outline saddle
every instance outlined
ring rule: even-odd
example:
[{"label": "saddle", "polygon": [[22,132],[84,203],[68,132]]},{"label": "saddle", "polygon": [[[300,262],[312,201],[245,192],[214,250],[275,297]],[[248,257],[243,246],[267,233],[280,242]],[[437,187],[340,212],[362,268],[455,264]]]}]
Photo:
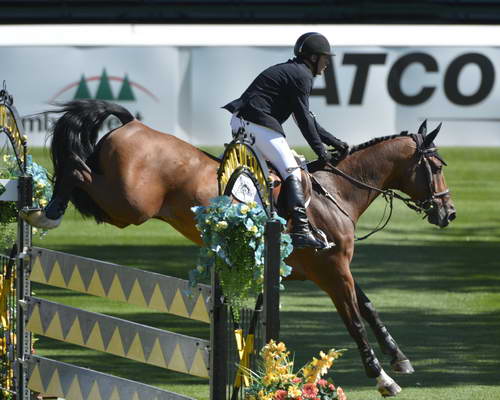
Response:
[{"label": "saddle", "polygon": [[[266,160],[266,163],[269,170],[269,177],[272,182],[272,191],[273,207],[279,216],[288,221],[288,231],[291,227],[290,214],[286,204],[288,195],[283,184],[283,179],[273,164]],[[308,163],[303,155],[298,154],[292,150],[298,165],[301,170],[301,180],[305,201],[306,211],[313,197],[314,188],[318,183],[312,176],[309,171],[314,171],[318,166],[317,161]],[[237,184],[233,188],[232,195],[238,201],[245,202],[249,195],[250,197],[254,196],[246,191],[249,188],[243,184],[239,189]],[[326,243],[326,249],[335,245],[329,242],[325,233],[314,225],[309,218],[310,228],[314,235],[320,240]]]}]

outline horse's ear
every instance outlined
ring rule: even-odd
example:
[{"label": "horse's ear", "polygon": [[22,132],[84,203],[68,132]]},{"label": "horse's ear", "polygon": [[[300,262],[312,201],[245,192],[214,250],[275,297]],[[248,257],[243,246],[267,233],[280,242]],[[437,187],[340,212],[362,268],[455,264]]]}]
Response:
[{"label": "horse's ear", "polygon": [[427,132],[427,120],[424,120],[420,126],[418,130],[418,134],[425,136]]},{"label": "horse's ear", "polygon": [[442,125],[442,123],[440,123],[433,131],[426,136],[423,143],[423,147],[426,148],[430,147],[439,132]]}]

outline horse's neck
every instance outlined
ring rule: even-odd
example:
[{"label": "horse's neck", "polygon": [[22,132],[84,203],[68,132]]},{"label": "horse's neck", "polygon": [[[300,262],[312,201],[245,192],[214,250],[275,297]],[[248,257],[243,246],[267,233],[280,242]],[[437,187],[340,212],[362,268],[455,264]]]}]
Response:
[{"label": "horse's neck", "polygon": [[[413,151],[409,145],[412,139],[405,137],[396,138],[381,142],[354,153],[340,164],[339,168],[343,170],[354,178],[366,184],[381,190],[392,188],[397,190],[401,175],[401,171],[405,169]],[[363,188],[349,182],[343,178],[338,178],[336,183],[340,183],[340,190],[341,196],[349,205],[352,216],[356,221],[380,194],[380,192]]]}]

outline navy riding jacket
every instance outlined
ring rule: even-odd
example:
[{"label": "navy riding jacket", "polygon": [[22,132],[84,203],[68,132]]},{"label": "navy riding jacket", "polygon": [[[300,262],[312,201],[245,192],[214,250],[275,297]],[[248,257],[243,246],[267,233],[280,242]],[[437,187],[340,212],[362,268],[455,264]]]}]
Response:
[{"label": "navy riding jacket", "polygon": [[232,113],[236,113],[245,120],[264,126],[285,135],[282,125],[292,113],[299,128],[308,143],[319,157],[323,157],[327,154],[323,143],[334,146],[338,146],[339,140],[324,129],[318,124],[309,110],[309,98],[313,84],[313,74],[306,64],[300,59],[295,58],[270,67],[260,73],[245,91],[241,97],[222,107]]}]

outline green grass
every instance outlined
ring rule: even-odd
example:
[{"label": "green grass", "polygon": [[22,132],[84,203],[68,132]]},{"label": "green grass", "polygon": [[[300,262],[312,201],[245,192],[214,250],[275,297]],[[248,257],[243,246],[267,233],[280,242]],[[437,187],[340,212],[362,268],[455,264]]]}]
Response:
[{"label": "green grass", "polygon": [[[386,229],[364,242],[358,243],[351,271],[377,308],[392,334],[415,367],[416,373],[405,377],[391,374],[387,359],[374,347],[385,368],[402,387],[401,399],[468,399],[500,399],[500,265],[498,253],[500,246],[500,148],[442,148],[441,153],[449,164],[445,171],[457,210],[457,220],[444,230],[438,230],[398,203],[392,221]],[[183,278],[196,262],[198,249],[160,221],[151,221],[139,227],[129,227],[124,230],[83,220],[70,208],[60,228],[33,242],[39,246],[137,267]],[[295,353],[296,365],[300,366],[322,349],[347,348],[347,352],[336,364],[331,375],[337,384],[344,387],[350,400],[367,400],[380,398],[374,387],[374,381],[365,377],[356,348],[335,311],[329,298],[312,284],[307,282],[288,283],[282,297],[281,324],[281,337]],[[136,379],[203,400],[208,399],[207,381],[39,337],[36,347],[37,353],[131,379]],[[194,336],[208,337],[207,325],[191,321],[36,284],[35,292],[42,297]],[[378,200],[360,221],[358,235],[366,233],[378,223],[384,204]],[[36,148],[33,152],[35,159],[48,163]]]}]

